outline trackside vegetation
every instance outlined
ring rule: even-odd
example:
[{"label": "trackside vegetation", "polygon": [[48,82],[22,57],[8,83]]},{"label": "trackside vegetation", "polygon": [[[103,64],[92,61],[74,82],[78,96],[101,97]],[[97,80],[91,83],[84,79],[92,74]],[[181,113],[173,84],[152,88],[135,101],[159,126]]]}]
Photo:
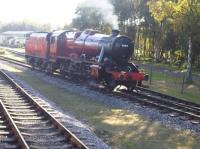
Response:
[{"label": "trackside vegetation", "polygon": [[7,67],[7,70],[11,72],[16,74],[20,79],[26,82],[33,88],[38,91],[52,101],[59,107],[74,115],[78,119],[83,121],[92,128],[93,131],[107,143],[114,148],[140,149],[158,149],[162,148],[175,149],[183,148],[184,149],[198,149],[200,145],[200,138],[188,132],[175,130],[166,127],[162,125],[158,122],[154,122],[146,120],[137,114],[121,109],[111,108],[102,103],[90,99],[90,98],[72,93],[64,89],[59,88],[54,84],[49,83],[45,81],[40,77],[29,72],[18,70],[15,68]]},{"label": "trackside vegetation", "polygon": [[[188,82],[190,83],[185,82],[186,75],[186,71],[177,70],[177,67],[175,66],[168,67],[168,64],[167,66],[163,64],[152,64],[148,62],[144,63],[144,62],[137,61],[137,63],[141,66],[140,68],[150,75],[149,80],[148,82],[143,81],[144,85],[146,85],[151,89],[166,94],[194,102],[200,104],[200,82],[199,72],[196,72],[196,76],[199,77],[199,80],[197,80],[193,82]],[[4,50],[6,49],[1,49],[0,52],[0,56],[8,57],[9,58],[24,62],[26,61],[24,57],[11,52]]]}]

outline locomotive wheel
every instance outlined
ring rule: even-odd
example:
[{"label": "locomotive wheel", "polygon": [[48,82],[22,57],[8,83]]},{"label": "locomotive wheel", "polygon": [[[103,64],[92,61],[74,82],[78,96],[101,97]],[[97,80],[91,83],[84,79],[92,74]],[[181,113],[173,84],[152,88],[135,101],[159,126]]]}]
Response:
[{"label": "locomotive wheel", "polygon": [[46,70],[47,74],[52,74],[53,72],[53,67],[51,63],[48,63],[47,66]]},{"label": "locomotive wheel", "polygon": [[32,69],[35,69],[36,67],[34,63],[31,63]]},{"label": "locomotive wheel", "polygon": [[34,58],[32,58],[30,63],[32,67],[32,69],[35,69],[35,63],[34,65],[35,61],[34,63]]},{"label": "locomotive wheel", "polygon": [[34,58],[30,57],[29,59],[28,57],[28,65],[29,63],[32,67],[33,70],[34,68]]},{"label": "locomotive wheel", "polygon": [[64,64],[60,64],[60,69],[59,67],[60,71],[60,73],[64,78],[66,74],[65,69],[65,68]]},{"label": "locomotive wheel", "polygon": [[110,90],[114,90],[114,89],[116,86],[117,85],[116,82],[112,77],[113,76],[109,76],[105,78],[107,79],[105,81],[107,86]]},{"label": "locomotive wheel", "polygon": [[48,63],[44,62],[42,64],[42,70],[45,70],[47,66],[47,64]]},{"label": "locomotive wheel", "polygon": [[39,70],[43,70],[43,65],[41,61],[39,64],[38,62],[38,66]]},{"label": "locomotive wheel", "polygon": [[137,86],[141,86],[140,87],[142,86],[142,81],[138,81]]},{"label": "locomotive wheel", "polygon": [[137,84],[137,81],[134,81],[130,82],[127,86],[127,90],[128,92],[132,92],[135,88]]},{"label": "locomotive wheel", "polygon": [[33,70],[34,68],[35,70],[35,68],[34,64],[31,64]]}]

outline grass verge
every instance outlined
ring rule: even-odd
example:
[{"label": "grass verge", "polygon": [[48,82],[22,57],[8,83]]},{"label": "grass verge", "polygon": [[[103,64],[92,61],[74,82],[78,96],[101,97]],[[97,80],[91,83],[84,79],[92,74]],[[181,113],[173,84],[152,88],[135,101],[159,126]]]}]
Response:
[{"label": "grass verge", "polygon": [[[185,84],[184,86],[183,93],[181,93],[182,87],[182,77],[172,77],[166,73],[165,72],[161,73],[157,72],[153,72],[152,77],[152,84],[149,84],[149,82],[146,82],[145,84],[150,86],[150,89],[166,94],[180,98],[182,98],[196,103],[200,103],[200,80],[199,82],[195,81],[197,82],[190,84]],[[0,55],[6,57],[24,62],[26,61],[24,57],[13,53],[11,52],[5,51],[5,50],[1,48],[0,51]],[[166,64],[164,67],[162,64],[156,64],[154,65],[158,67],[161,65],[162,68],[167,68]],[[19,50],[25,50],[23,49],[16,49]],[[150,75],[150,72],[149,73]]]},{"label": "grass verge", "polygon": [[192,135],[186,131],[182,131],[172,130],[164,126],[157,122],[154,122],[143,119],[142,117],[138,115],[125,110],[121,109],[110,108],[101,103],[92,101],[87,97],[82,96],[66,91],[68,90],[61,89],[52,84],[46,82],[40,78],[28,72],[25,72],[12,68],[7,67],[9,71],[16,74],[19,78],[25,81],[32,87],[37,90],[52,101],[56,103],[61,108],[70,112],[78,119],[83,121],[93,128],[94,132],[106,142],[114,148],[139,149],[159,149],[163,148],[170,149],[198,149],[200,145],[200,137]]},{"label": "grass verge", "polygon": [[150,89],[166,94],[187,100],[200,104],[200,81],[196,81],[191,83],[184,83],[184,86],[183,83],[183,77],[178,75],[172,76],[167,73],[163,72],[164,73],[154,72],[152,74],[152,79],[151,84],[148,82],[144,83],[150,86]]},{"label": "grass verge", "polygon": [[[178,65],[172,64],[165,64],[161,62],[160,63],[156,63],[151,61],[147,61],[141,60],[140,61],[136,60],[137,61],[133,61],[140,65],[144,65],[144,66],[146,65],[154,68],[155,69],[165,69],[173,71],[185,71],[188,69],[185,67],[179,67]],[[192,74],[198,76],[200,76],[200,71],[199,67],[194,67],[196,68],[193,68]]]}]

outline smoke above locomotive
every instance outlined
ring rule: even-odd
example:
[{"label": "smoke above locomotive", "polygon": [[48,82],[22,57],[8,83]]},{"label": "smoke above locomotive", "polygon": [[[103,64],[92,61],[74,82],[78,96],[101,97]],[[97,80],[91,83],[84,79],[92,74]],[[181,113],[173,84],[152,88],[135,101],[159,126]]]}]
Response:
[{"label": "smoke above locomotive", "polygon": [[89,9],[94,8],[98,11],[99,15],[100,13],[102,18],[104,22],[104,23],[109,24],[113,27],[111,28],[117,29],[119,28],[118,24],[118,20],[119,20],[117,15],[114,14],[114,9],[113,5],[110,0],[84,0],[83,2],[78,5],[78,7],[87,8]]}]

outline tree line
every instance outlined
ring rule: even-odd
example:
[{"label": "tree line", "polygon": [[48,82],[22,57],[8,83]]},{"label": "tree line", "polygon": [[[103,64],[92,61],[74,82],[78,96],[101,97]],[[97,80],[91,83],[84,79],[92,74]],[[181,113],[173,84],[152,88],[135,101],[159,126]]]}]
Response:
[{"label": "tree line", "polygon": [[[181,68],[187,68],[188,70],[187,80],[191,82],[191,73],[192,67],[200,68],[200,0],[122,0],[108,0],[113,5],[114,9],[114,13],[118,18],[118,22],[119,28],[121,32],[127,35],[134,40],[135,46],[134,58],[140,60],[148,60],[158,62],[168,63],[174,65],[176,65]],[[110,32],[112,27],[111,24],[104,22],[103,17],[100,10],[96,7],[78,6],[76,12],[77,17],[73,19],[71,26],[81,29],[92,28],[100,30],[104,32]]]},{"label": "tree line", "polygon": [[0,34],[1,32],[10,31],[51,31],[51,25],[49,24],[39,24],[25,20],[23,21],[14,22],[6,23],[1,23],[0,21]]},{"label": "tree line", "polygon": [[[113,20],[115,15],[117,18],[117,24],[122,34],[125,34],[133,40],[135,45],[134,55],[133,56],[136,60],[160,62],[178,66],[180,68],[187,68],[188,71],[187,80],[191,82],[191,74],[192,68],[200,69],[200,0],[102,0],[113,6]],[[76,17],[73,19],[71,24],[66,24],[63,29],[76,28],[82,30],[89,28],[99,30],[104,33],[111,33],[113,25],[113,21],[111,17],[110,20],[106,19],[107,11],[103,6],[98,6],[98,2],[96,5],[78,5],[75,12]],[[48,24],[38,24],[27,21],[20,22],[14,22],[7,24],[0,23],[0,32],[11,30],[16,30],[51,31],[51,26]]]}]

